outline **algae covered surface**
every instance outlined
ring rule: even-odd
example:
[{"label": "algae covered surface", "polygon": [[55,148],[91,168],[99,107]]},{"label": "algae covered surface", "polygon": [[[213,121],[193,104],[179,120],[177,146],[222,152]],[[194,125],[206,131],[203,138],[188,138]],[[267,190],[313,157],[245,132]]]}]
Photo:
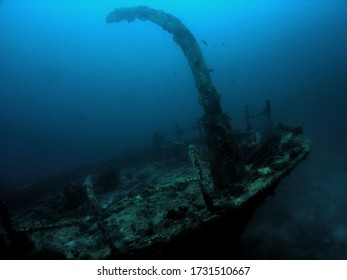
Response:
[{"label": "algae covered surface", "polygon": [[[112,190],[96,193],[102,220],[112,242],[112,248],[106,241],[97,224],[96,219],[85,200],[81,198],[80,205],[73,207],[66,207],[66,199],[60,192],[49,195],[37,201],[29,208],[16,212],[13,217],[14,224],[18,230],[27,232],[36,247],[27,256],[36,257],[43,255],[53,258],[74,259],[96,259],[134,257],[151,252],[152,256],[161,253],[170,243],[185,242],[184,237],[194,234],[194,236],[205,236],[208,225],[216,225],[238,216],[242,221],[242,212],[250,206],[255,209],[260,201],[273,191],[283,177],[287,175],[310,151],[310,141],[305,135],[283,130],[267,149],[273,150],[260,161],[247,164],[247,174],[238,189],[242,188],[242,192],[236,194],[229,190],[221,194],[215,191],[210,177],[208,161],[204,157],[204,147],[199,147],[201,158],[201,169],[204,174],[206,190],[211,196],[213,203],[212,209],[206,206],[200,187],[196,171],[188,157],[174,160],[166,158],[125,165],[121,168],[119,184]],[[254,154],[257,149],[250,149]],[[244,216],[245,222],[249,218]]]}]

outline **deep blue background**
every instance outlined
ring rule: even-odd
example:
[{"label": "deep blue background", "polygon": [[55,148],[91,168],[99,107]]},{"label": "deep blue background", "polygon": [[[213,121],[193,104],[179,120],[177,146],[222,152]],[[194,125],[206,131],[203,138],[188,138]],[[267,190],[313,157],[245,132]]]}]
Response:
[{"label": "deep blue background", "polygon": [[[243,127],[243,106],[248,103],[255,112],[261,110],[267,97],[272,101],[275,121],[303,125],[307,134],[314,140],[312,154],[280,186],[275,197],[270,199],[256,214],[242,240],[241,252],[244,257],[255,258],[347,258],[347,29],[347,1],[296,1],[110,1],[6,0],[0,3],[0,183],[5,187],[29,182],[34,179],[52,175],[61,171],[115,156],[123,150],[150,145],[153,132],[170,132],[176,123],[189,126],[203,113],[198,103],[198,95],[191,72],[181,50],[161,28],[147,22],[106,24],[105,16],[116,7],[146,5],[162,9],[179,17],[199,41],[208,66],[213,69],[212,78],[222,97],[223,109],[233,116],[233,127]],[[207,41],[207,47],[200,39]]]}]

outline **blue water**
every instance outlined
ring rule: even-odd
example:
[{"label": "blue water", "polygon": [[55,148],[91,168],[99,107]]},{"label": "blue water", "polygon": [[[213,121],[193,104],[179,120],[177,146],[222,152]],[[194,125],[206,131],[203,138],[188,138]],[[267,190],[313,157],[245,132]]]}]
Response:
[{"label": "blue water", "polygon": [[199,41],[208,66],[213,69],[212,78],[222,97],[223,109],[233,116],[232,126],[239,128],[244,127],[243,112],[244,105],[249,104],[252,110],[257,111],[263,107],[266,97],[272,101],[275,121],[302,125],[313,141],[313,153],[280,186],[275,197],[269,199],[256,214],[243,236],[240,251],[244,258],[334,258],[347,258],[347,45],[347,1],[293,1],[129,1],[2,0],[0,4],[0,180],[2,188],[12,187],[79,166],[115,156],[123,151],[151,145],[152,133],[165,133],[174,129],[176,123],[188,126],[203,114],[191,72],[181,50],[161,28],[147,22],[107,24],[104,17],[116,7],[145,5],[164,10],[179,17]]}]

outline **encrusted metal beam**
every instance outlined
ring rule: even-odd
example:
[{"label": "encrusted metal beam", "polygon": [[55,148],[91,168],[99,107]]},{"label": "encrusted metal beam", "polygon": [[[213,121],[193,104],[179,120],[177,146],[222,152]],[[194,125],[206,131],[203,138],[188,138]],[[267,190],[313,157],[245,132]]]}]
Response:
[{"label": "encrusted metal beam", "polygon": [[137,19],[150,21],[160,26],[166,31],[172,34],[174,40],[181,48],[188,61],[194,77],[196,86],[199,92],[199,96],[200,102],[204,109],[205,113],[203,121],[206,134],[210,160],[211,172],[216,190],[221,190],[235,186],[235,182],[239,182],[243,174],[243,170],[238,149],[234,139],[228,116],[223,113],[220,103],[220,96],[214,86],[211,79],[209,70],[206,64],[200,48],[194,36],[184,24],[176,17],[163,11],[154,9],[144,6],[136,6],[138,7],[122,8],[116,9],[107,16],[106,21],[109,23],[117,23],[124,20],[131,22]]}]

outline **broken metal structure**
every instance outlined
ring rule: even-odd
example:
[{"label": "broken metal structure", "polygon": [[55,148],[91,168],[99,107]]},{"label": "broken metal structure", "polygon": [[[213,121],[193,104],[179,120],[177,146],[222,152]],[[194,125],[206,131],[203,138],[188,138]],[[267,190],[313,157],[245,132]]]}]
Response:
[{"label": "broken metal structure", "polygon": [[109,23],[117,23],[124,20],[131,22],[137,19],[150,21],[160,26],[166,31],[172,34],[174,40],[181,48],[187,60],[192,71],[199,94],[200,102],[205,112],[203,120],[210,160],[210,168],[214,184],[215,190],[221,190],[229,188],[235,188],[235,184],[240,182],[244,173],[244,169],[236,142],[229,121],[229,117],[222,110],[220,103],[220,96],[213,84],[210,73],[196,39],[187,27],[176,17],[163,11],[154,9],[144,6],[138,6],[129,8],[120,8],[116,9],[107,16],[106,21]]},{"label": "broken metal structure", "polygon": [[[273,194],[280,181],[286,176],[311,152],[311,142],[300,126],[279,125],[275,127],[272,122],[270,100],[266,101],[265,109],[259,114],[251,114],[247,105],[245,112],[246,131],[232,131],[228,116],[221,110],[220,97],[213,85],[208,69],[196,40],[189,30],[175,17],[162,11],[141,7],[116,9],[107,16],[107,22],[132,21],[136,19],[152,21],[173,35],[173,40],[180,45],[190,65],[205,113],[203,119],[204,133],[197,122],[200,141],[188,145],[182,142],[182,129],[175,125],[179,145],[186,148],[186,156],[190,161],[183,158],[174,161],[168,157],[152,158],[139,161],[132,159],[122,163],[121,169],[112,167],[95,174],[88,168],[79,180],[74,175],[62,195],[52,192],[39,199],[36,194],[41,187],[46,194],[57,183],[62,190],[63,185],[60,177],[24,189],[21,195],[30,202],[16,204],[20,208],[11,220],[6,204],[0,200],[0,226],[2,221],[4,230],[0,230],[0,258],[67,259],[121,259],[172,258],[176,259],[199,258],[216,259],[237,257],[237,248],[240,237],[256,209],[262,204],[267,196]],[[152,152],[165,147],[162,135],[154,135]],[[262,118],[262,127],[256,127],[255,121]],[[208,161],[202,159],[205,155],[207,141]],[[200,140],[205,132],[206,142]],[[15,196],[18,201],[19,191]],[[15,228],[11,224],[20,225]],[[69,177],[65,174],[64,181]]]}]

